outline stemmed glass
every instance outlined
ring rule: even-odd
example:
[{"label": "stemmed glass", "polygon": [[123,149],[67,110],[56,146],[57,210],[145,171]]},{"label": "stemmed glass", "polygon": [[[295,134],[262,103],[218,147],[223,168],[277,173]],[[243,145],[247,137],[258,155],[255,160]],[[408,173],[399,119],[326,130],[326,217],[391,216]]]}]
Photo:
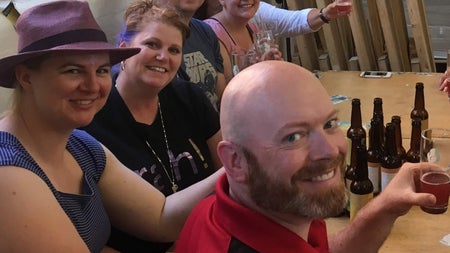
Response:
[{"label": "stemmed glass", "polygon": [[273,35],[272,30],[261,30],[255,34],[255,47],[258,54],[260,56],[267,52],[272,48],[274,47],[275,43],[275,39]]}]

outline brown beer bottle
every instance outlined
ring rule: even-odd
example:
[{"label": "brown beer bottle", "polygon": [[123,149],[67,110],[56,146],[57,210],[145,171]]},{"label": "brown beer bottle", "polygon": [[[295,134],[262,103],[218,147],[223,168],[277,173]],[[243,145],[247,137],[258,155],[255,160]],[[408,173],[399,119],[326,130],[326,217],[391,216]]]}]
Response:
[{"label": "brown beer bottle", "polygon": [[361,145],[361,140],[360,142],[359,137],[353,137],[352,141],[351,142],[351,147],[348,152],[349,154],[350,152],[350,163],[346,168],[345,172],[344,173],[344,177],[347,202],[346,200],[345,212],[348,217],[350,213],[350,195],[351,197],[350,190],[350,186],[352,181],[355,180],[355,173],[357,162],[357,149],[356,151],[357,146]]},{"label": "brown beer bottle", "polygon": [[367,154],[368,166],[368,176],[371,181],[373,185],[373,192],[376,196],[380,192],[381,186],[381,179],[380,181],[381,173],[380,169],[381,167],[381,161],[383,154],[383,147],[382,143],[384,139],[383,128],[381,124],[381,119],[378,117],[376,117],[371,119],[371,126],[369,130],[369,137]]},{"label": "brown beer bottle", "polygon": [[[352,145],[353,140],[356,140],[365,146],[366,144],[366,134],[365,130],[362,126],[361,109],[361,104],[359,99],[355,97],[352,101],[351,122],[349,129],[347,130],[348,150],[349,151],[351,151]],[[350,165],[351,157],[352,152],[347,152],[347,166],[349,166]]]},{"label": "brown beer bottle", "polygon": [[373,185],[368,177],[367,154],[366,148],[364,145],[358,144],[356,148],[356,164],[354,180],[351,182],[350,189],[350,219],[353,219],[358,211],[365,205],[373,198]]},{"label": "brown beer bottle", "polygon": [[384,133],[385,129],[384,122],[384,118],[382,104],[382,98],[378,97],[375,97],[373,103],[374,105],[373,110],[373,114],[372,118],[380,118],[382,130],[384,130],[380,133],[382,134],[381,138],[383,141],[382,145],[384,145]]},{"label": "brown beer bottle", "polygon": [[414,109],[412,110],[410,115],[411,119],[418,118],[422,119],[421,120],[421,130],[427,129],[428,127],[428,113],[425,108],[424,91],[424,86],[422,82],[417,82],[416,85],[414,105]]},{"label": "brown beer bottle", "polygon": [[[347,131],[347,136],[348,148],[346,160],[347,165],[344,175],[347,197],[349,201],[349,191],[350,184],[354,178],[354,170],[356,166],[356,148],[358,144],[366,145],[366,133],[362,125],[361,110],[360,106],[361,104],[359,98],[355,98],[352,100],[351,123],[349,128]],[[350,205],[347,200],[346,208],[349,213],[350,210]]]},{"label": "brown beer bottle", "polygon": [[421,120],[418,118],[414,118],[412,121],[412,126],[410,144],[410,148],[406,154],[406,161],[408,162],[415,163],[419,163],[420,161],[420,149],[421,129]]},{"label": "brown beer bottle", "polygon": [[381,164],[381,190],[383,191],[401,167],[402,163],[401,157],[398,155],[397,150],[395,136],[395,126],[391,123],[386,123],[385,144],[385,153],[382,159]]},{"label": "brown beer bottle", "polygon": [[395,133],[396,147],[398,155],[401,157],[402,161],[402,163],[406,161],[406,151],[404,147],[403,146],[402,141],[401,122],[401,117],[397,115],[393,115],[391,119],[391,123],[393,123],[395,127]]},{"label": "brown beer bottle", "polygon": [[350,183],[354,180],[355,174],[357,153],[356,155],[356,147],[361,143],[358,141],[358,137],[354,137],[354,138],[351,145],[352,145],[349,151],[351,159],[350,163],[346,168],[345,173],[344,171],[345,185],[348,190],[350,186]]}]

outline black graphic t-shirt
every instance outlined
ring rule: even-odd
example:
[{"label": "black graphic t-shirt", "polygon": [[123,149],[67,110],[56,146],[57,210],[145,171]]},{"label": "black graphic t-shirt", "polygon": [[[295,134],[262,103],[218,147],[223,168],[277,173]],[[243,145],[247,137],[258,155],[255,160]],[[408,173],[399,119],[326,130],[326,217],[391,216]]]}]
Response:
[{"label": "black graphic t-shirt", "polygon": [[[167,196],[173,193],[171,181],[161,165],[146,143],[148,142],[162,161],[171,178],[172,174],[169,157],[174,170],[175,181],[180,191],[212,174],[214,170],[207,144],[207,140],[220,130],[220,126],[218,114],[200,89],[188,82],[176,79],[159,93],[159,98],[165,126],[169,150],[167,150],[161,122],[160,114],[158,113],[153,124],[149,125],[136,122],[116,88],[113,88],[105,105],[96,115],[92,123],[84,129],[102,143],[126,166],[135,172],[158,189]],[[151,252],[165,252],[165,250],[159,251],[152,246],[143,241],[128,235],[113,228],[109,245],[124,252]],[[125,236],[117,236],[118,233],[125,234]]]},{"label": "black graphic t-shirt", "polygon": [[183,45],[183,59],[180,68],[188,77],[183,74],[178,75],[182,78],[187,78],[201,88],[214,107],[218,112],[219,99],[215,91],[216,90],[217,74],[218,72],[223,73],[223,60],[220,53],[220,45],[216,35],[209,25],[197,19],[192,19],[190,23],[190,35]]}]

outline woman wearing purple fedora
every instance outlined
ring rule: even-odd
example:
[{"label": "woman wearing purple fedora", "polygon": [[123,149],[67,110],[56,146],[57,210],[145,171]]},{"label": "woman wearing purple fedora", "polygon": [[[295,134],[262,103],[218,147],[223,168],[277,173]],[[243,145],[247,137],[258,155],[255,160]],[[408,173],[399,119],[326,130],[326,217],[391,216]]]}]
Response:
[{"label": "woman wearing purple fedora", "polygon": [[140,238],[155,241],[172,241],[176,239],[187,216],[195,203],[212,191],[219,172],[197,184],[191,186],[189,191],[182,191],[165,198],[163,194],[120,163],[113,154],[85,132],[77,129],[90,123],[94,116],[105,103],[111,88],[110,70],[113,65],[139,52],[136,48],[116,48],[107,43],[105,35],[94,19],[86,1],[57,1],[36,6],[24,12],[15,23],[18,35],[18,54],[0,59],[0,85],[14,89],[12,107],[0,120],[0,252],[100,252],[108,239],[111,224]]}]

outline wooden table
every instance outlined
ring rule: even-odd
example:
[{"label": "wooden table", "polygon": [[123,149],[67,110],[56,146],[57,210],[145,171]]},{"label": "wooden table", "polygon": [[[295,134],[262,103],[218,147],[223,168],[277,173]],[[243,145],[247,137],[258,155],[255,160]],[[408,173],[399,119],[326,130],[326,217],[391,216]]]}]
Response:
[{"label": "wooden table", "polygon": [[[424,82],[425,106],[429,114],[429,127],[450,127],[450,103],[446,95],[439,91],[437,84],[440,74],[434,73],[430,74],[422,73],[394,73],[390,79],[368,79],[359,77],[360,72],[346,71],[336,72],[319,72],[320,79],[330,95],[338,94],[360,99],[363,123],[369,123],[373,110],[373,98],[382,97],[385,122],[390,121],[392,115],[399,115],[402,119],[402,134],[404,138],[403,146],[408,150],[411,127],[410,113],[414,105],[415,82]],[[388,238],[380,249],[379,253],[429,253],[450,253],[450,247],[444,245],[439,242],[445,235],[450,234],[450,211],[440,215],[433,215],[425,213],[418,207],[413,207],[409,213],[404,216],[398,218]],[[350,220],[346,217],[327,219],[328,233],[334,234],[343,228]],[[350,121],[351,107],[351,99],[335,105],[340,111],[340,119]]]}]

